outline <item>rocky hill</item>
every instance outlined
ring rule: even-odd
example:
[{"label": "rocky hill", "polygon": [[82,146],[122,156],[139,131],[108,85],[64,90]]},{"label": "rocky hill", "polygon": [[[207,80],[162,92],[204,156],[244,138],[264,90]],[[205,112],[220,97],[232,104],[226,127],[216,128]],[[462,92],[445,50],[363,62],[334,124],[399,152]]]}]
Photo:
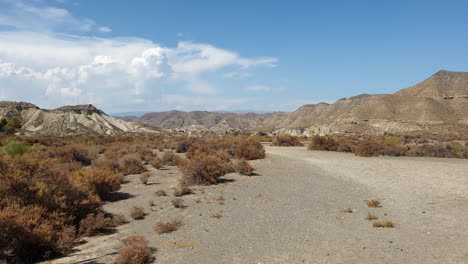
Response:
[{"label": "rocky hill", "polygon": [[111,117],[106,114],[92,105],[87,105],[65,106],[50,110],[42,109],[31,103],[19,102],[0,101],[0,117],[9,120],[16,119],[20,121],[21,127],[18,132],[28,135],[81,135],[106,134],[111,135],[131,133],[135,133],[152,132],[152,130],[140,124],[131,123]]},{"label": "rocky hill", "polygon": [[302,106],[293,113],[245,114],[202,112],[204,111],[189,112],[173,111],[147,114],[141,117],[128,118],[128,120],[169,128],[207,130],[221,132],[231,129],[254,131],[262,131],[270,133],[287,133],[301,135],[324,134],[369,134],[376,135],[386,133],[401,133],[415,131],[430,131],[442,133],[458,131],[464,132],[468,131],[468,73],[462,72],[439,71],[431,77],[420,83],[392,94],[371,95],[365,94],[339,100],[331,104],[322,103]]}]

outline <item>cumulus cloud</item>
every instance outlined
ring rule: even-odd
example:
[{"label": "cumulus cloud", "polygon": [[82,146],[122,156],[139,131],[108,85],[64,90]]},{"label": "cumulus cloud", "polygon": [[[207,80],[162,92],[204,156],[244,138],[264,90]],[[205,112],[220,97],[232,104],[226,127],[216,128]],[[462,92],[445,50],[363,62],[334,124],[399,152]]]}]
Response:
[{"label": "cumulus cloud", "polygon": [[[44,107],[54,107],[65,104],[93,103],[109,111],[144,109],[152,110],[158,108],[159,104],[184,104],[196,107],[224,107],[246,101],[246,99],[223,99],[220,94],[223,89],[209,82],[211,76],[221,75],[226,70],[234,72],[249,72],[256,67],[275,67],[278,59],[269,57],[247,58],[234,52],[204,43],[180,42],[174,47],[163,46],[150,40],[139,38],[104,38],[80,34],[75,31],[89,31],[94,29],[103,32],[111,32],[109,27],[97,27],[95,22],[89,19],[78,19],[65,9],[46,6],[36,6],[18,1],[0,0],[12,8],[0,13],[0,25],[8,25],[16,29],[0,31],[0,96],[8,100],[19,100],[30,101]],[[169,90],[171,94],[184,92],[184,96],[179,95],[163,96]],[[67,32],[62,32],[56,28],[67,25]]]}]

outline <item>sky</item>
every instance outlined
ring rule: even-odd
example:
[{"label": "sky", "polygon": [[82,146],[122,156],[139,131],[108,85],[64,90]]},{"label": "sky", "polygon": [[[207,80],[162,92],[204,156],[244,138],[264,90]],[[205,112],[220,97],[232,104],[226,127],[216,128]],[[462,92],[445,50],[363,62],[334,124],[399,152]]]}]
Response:
[{"label": "sky", "polygon": [[0,100],[31,102],[43,108],[51,108],[73,104],[92,104],[108,113],[123,112],[181,110],[210,110],[293,111],[302,105],[323,102],[333,102],[339,99],[365,93],[371,94],[392,93],[422,81],[439,70],[468,71],[468,1],[381,1],[341,0],[317,1],[241,0],[231,1],[209,0],[143,0],[137,1],[115,0],[34,0],[26,1],[0,0]]}]

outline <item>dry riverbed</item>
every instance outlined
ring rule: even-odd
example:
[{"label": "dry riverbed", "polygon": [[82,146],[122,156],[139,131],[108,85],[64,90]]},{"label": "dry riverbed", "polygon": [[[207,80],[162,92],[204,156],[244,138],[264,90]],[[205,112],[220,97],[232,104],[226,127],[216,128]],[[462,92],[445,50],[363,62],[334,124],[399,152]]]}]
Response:
[{"label": "dry riverbed", "polygon": [[[121,226],[113,234],[87,238],[88,242],[77,247],[77,251],[65,258],[54,260],[49,263],[112,263],[116,255],[119,239],[131,234],[144,234],[155,251],[156,263],[373,263],[468,263],[468,164],[467,160],[427,158],[393,158],[389,157],[363,158],[344,153],[313,151],[308,151],[303,147],[266,147],[267,159],[252,162],[258,175],[249,177],[236,174],[226,175],[227,182],[212,186],[195,186],[193,194],[181,197],[186,208],[175,208],[171,202],[174,198],[173,191],[180,176],[175,166],[160,170],[150,169],[149,185],[142,185],[138,175],[126,176],[127,183],[122,186],[123,199],[104,205],[108,212],[125,214],[130,222]],[[155,234],[154,227],[156,221],[181,220],[184,225],[177,231],[162,235]],[[143,207],[147,215],[141,220],[133,220],[128,215],[134,206]],[[389,220],[395,224],[394,228],[373,228],[373,222]],[[363,200],[378,200],[382,207],[370,208]],[[165,190],[169,196],[156,196],[155,192],[161,189]],[[365,219],[369,212],[379,219],[370,221]]]}]

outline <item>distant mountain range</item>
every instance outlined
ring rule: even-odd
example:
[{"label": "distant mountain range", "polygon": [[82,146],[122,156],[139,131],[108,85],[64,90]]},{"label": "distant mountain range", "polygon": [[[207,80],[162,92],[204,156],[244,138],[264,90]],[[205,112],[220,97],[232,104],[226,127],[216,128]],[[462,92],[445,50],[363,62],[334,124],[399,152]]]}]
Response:
[{"label": "distant mountain range", "polygon": [[192,130],[204,130],[218,132],[234,129],[252,131],[259,131],[308,135],[315,134],[366,134],[399,133],[413,131],[430,131],[443,133],[453,131],[467,131],[468,121],[468,73],[462,72],[439,71],[421,83],[392,94],[369,95],[365,94],[339,100],[331,104],[324,103],[305,105],[291,113],[244,114],[197,111],[191,112],[173,111],[149,113],[139,117],[122,117],[123,120],[142,123],[166,128]]},{"label": "distant mountain range", "polygon": [[200,111],[186,112],[176,110],[150,113],[132,112],[130,116],[116,118],[108,115],[91,105],[66,106],[51,110],[41,109],[33,104],[20,102],[0,102],[0,117],[20,120],[22,125],[20,131],[28,135],[111,134],[147,133],[165,129],[182,132],[226,133],[235,131],[254,132],[260,131],[271,134],[286,133],[297,135],[332,134],[380,135],[386,132],[395,134],[416,131],[436,133],[468,133],[468,72],[439,71],[423,82],[392,94],[369,95],[365,94],[339,100],[331,104],[324,103],[305,105],[291,113],[280,112],[266,113],[241,113]]}]

